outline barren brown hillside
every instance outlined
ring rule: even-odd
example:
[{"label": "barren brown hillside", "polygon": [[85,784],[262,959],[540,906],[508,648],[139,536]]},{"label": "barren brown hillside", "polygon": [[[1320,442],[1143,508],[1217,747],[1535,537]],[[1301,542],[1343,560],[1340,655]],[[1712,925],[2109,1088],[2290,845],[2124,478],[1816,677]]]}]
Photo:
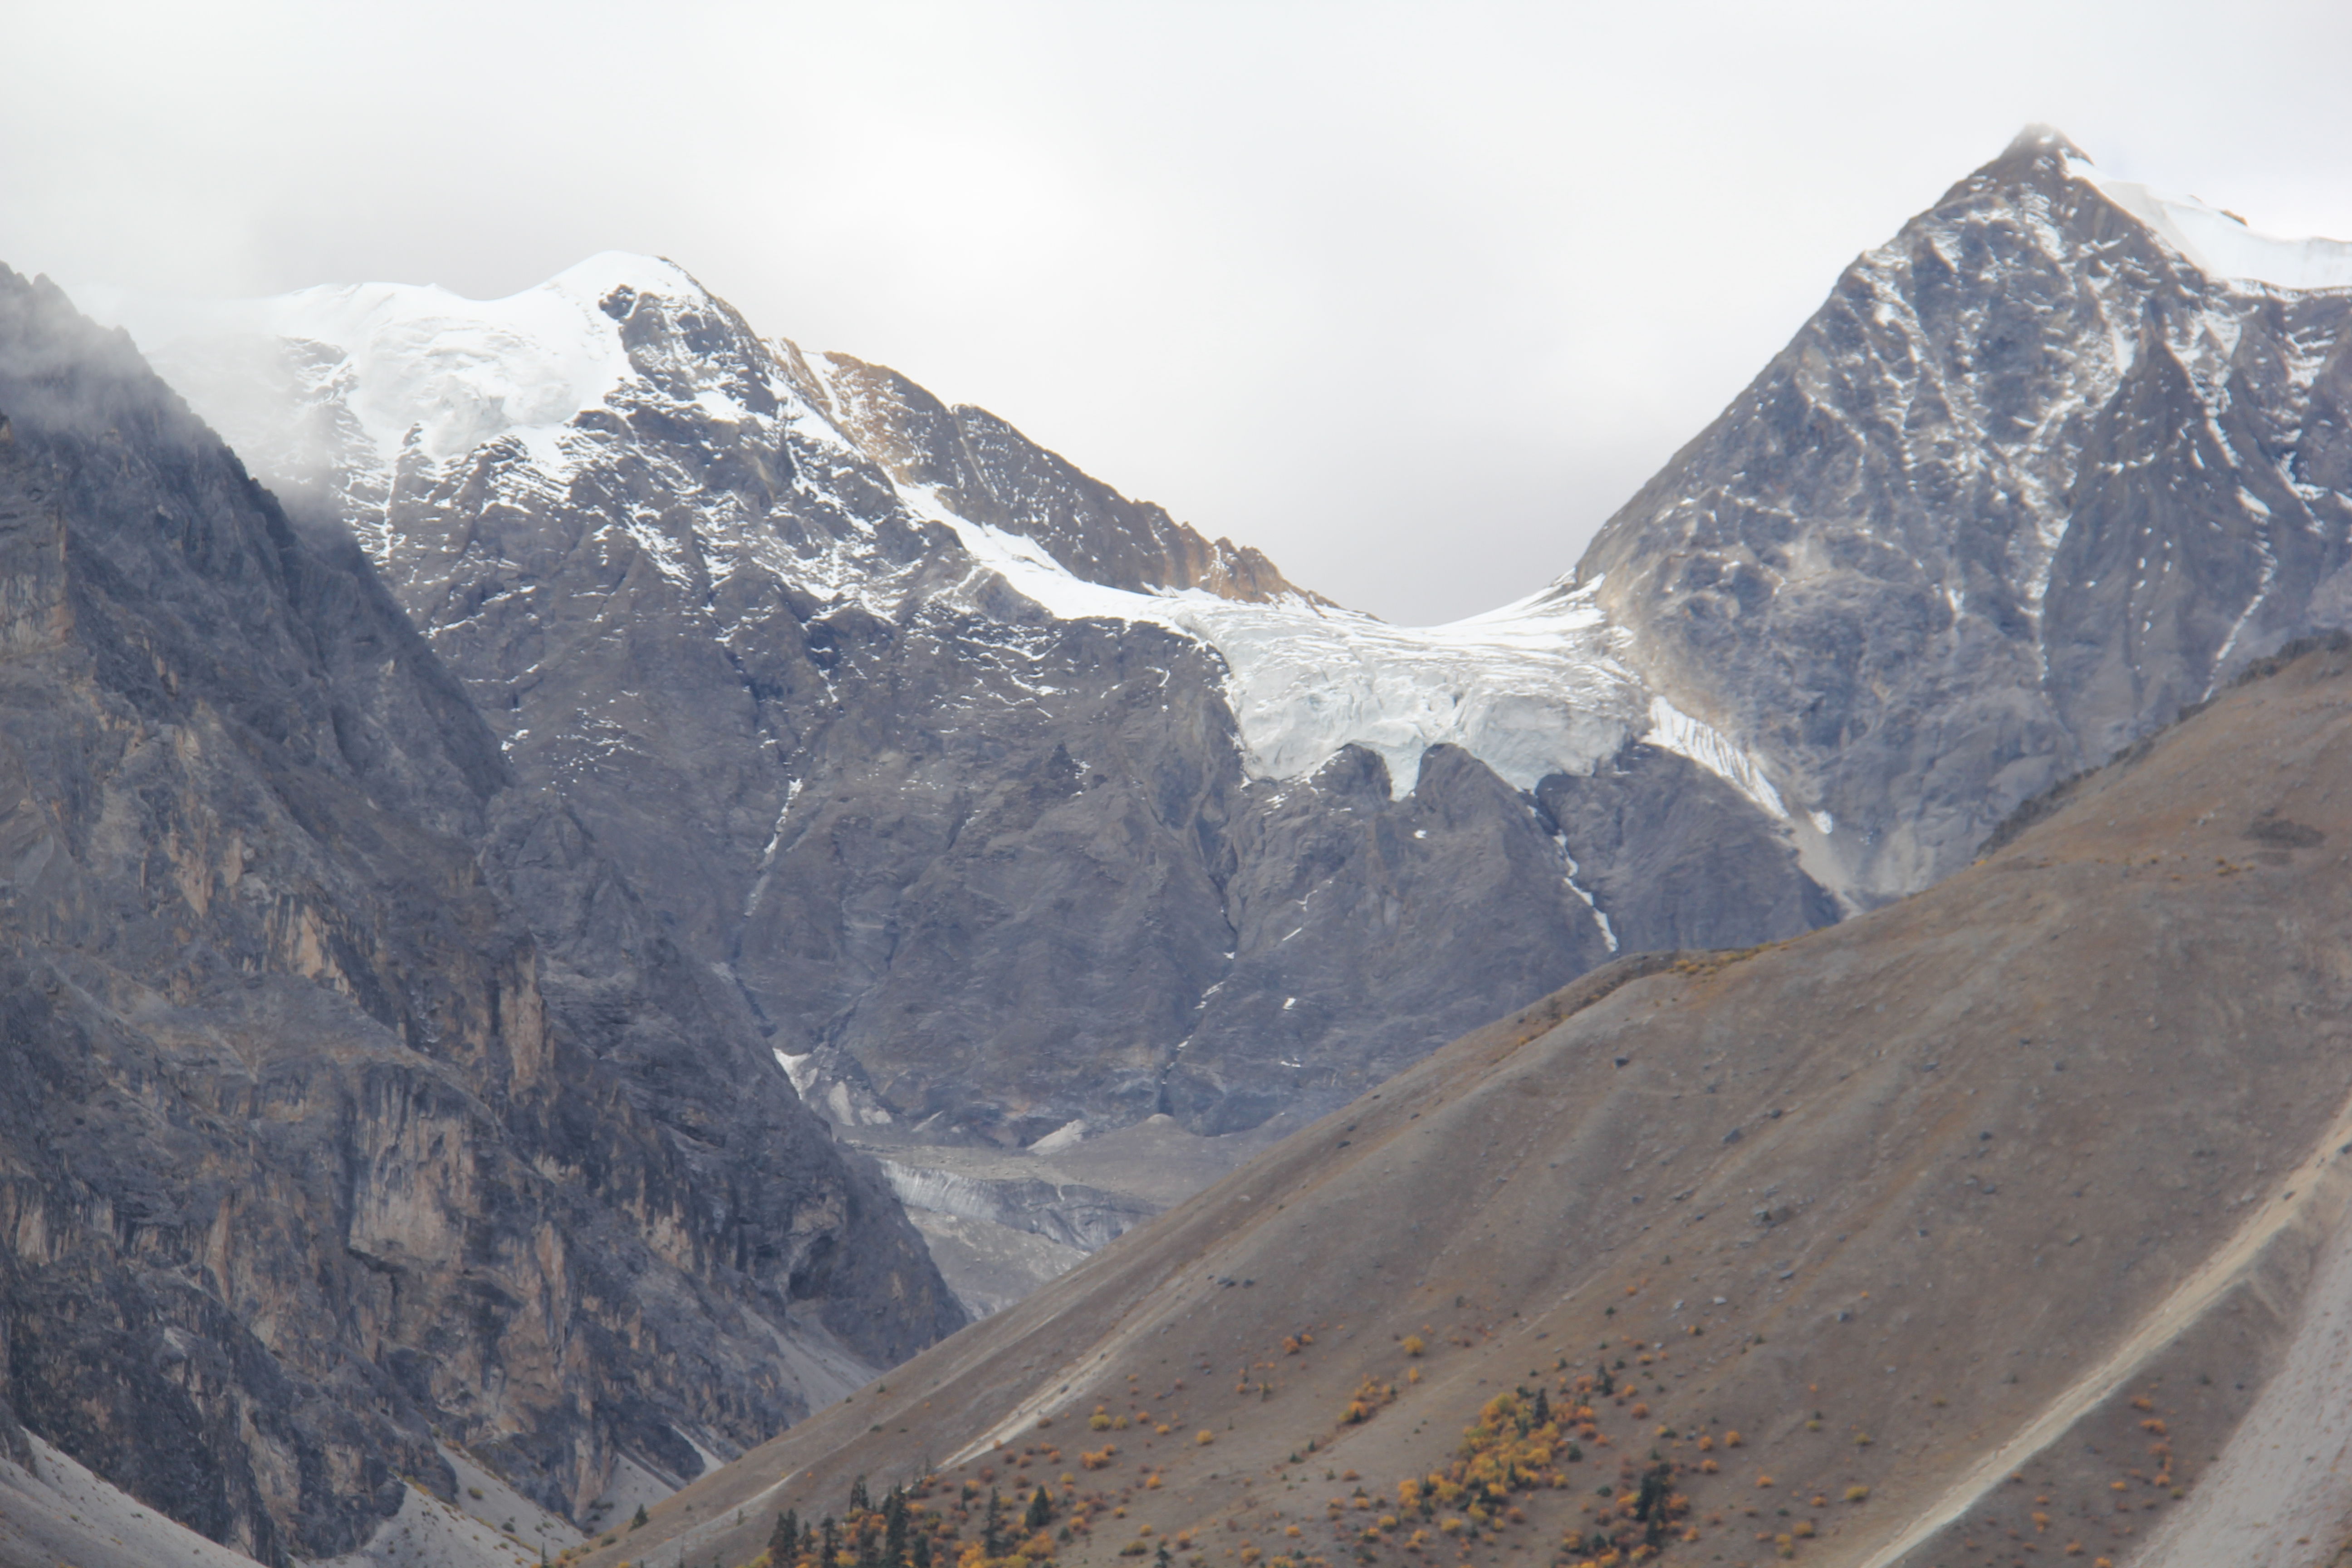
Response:
[{"label": "barren brown hillside", "polygon": [[1969,869],[1881,912],[1759,952],[1628,961],[1459,1042],[1115,1244],[1017,1308],[974,1326],[666,1503],[594,1560],[740,1565],[762,1552],[778,1512],[843,1516],[849,1483],[920,1485],[910,1540],[958,1525],[929,1560],[952,1563],[978,1536],[991,1488],[1018,1514],[1041,1485],[1051,1494],[1041,1542],[1072,1565],[1168,1553],[1182,1563],[1723,1563],[2301,1564],[2331,1562],[2348,1531],[2346,1177],[2352,986],[2352,655],[2326,650],[2241,689],[2077,788],[2055,811]]}]

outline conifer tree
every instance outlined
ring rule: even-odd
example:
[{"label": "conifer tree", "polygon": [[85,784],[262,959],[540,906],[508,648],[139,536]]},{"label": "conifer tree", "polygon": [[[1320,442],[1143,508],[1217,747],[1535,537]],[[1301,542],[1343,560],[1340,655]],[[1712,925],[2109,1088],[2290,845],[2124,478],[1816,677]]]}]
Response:
[{"label": "conifer tree", "polygon": [[855,1479],[851,1487],[848,1499],[848,1509],[853,1514],[870,1510],[870,1503],[865,1477],[861,1474]]},{"label": "conifer tree", "polygon": [[838,1543],[837,1523],[832,1516],[825,1516],[821,1524],[821,1549],[820,1568],[835,1568],[837,1562]]},{"label": "conifer tree", "polygon": [[1053,1516],[1052,1501],[1049,1493],[1040,1485],[1028,1504],[1024,1521],[1025,1528],[1032,1532],[1044,1529],[1051,1522]]},{"label": "conifer tree", "polygon": [[791,1568],[800,1550],[798,1523],[796,1510],[788,1510],[779,1516],[772,1531],[768,1547],[773,1568]]},{"label": "conifer tree", "polygon": [[983,1521],[983,1550],[986,1556],[993,1558],[1003,1554],[1002,1518],[1003,1507],[1001,1497],[997,1489],[992,1487]]},{"label": "conifer tree", "polygon": [[1538,1429],[1549,1424],[1552,1417],[1546,1389],[1538,1388],[1536,1394],[1533,1415],[1533,1426]]}]

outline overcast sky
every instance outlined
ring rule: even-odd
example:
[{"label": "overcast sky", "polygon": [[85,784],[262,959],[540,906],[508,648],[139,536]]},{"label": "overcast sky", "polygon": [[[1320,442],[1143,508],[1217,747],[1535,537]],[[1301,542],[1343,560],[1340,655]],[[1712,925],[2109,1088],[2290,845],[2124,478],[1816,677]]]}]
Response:
[{"label": "overcast sky", "polygon": [[1517,597],[1569,568],[1596,526],[1748,379],[1823,298],[1842,268],[2035,121],[2058,124],[2107,170],[2225,205],[2272,233],[2352,233],[2352,5],[2284,3],[1613,4],[957,3],[935,5],[311,0],[121,5],[13,6],[0,58],[0,261],[77,283],[223,296],[365,279],[437,283],[476,297],[511,293],[603,248],[669,255],[771,333],[893,364],[950,400],[982,404],[1120,489],[1270,553],[1297,582],[1404,623],[1449,619]]}]

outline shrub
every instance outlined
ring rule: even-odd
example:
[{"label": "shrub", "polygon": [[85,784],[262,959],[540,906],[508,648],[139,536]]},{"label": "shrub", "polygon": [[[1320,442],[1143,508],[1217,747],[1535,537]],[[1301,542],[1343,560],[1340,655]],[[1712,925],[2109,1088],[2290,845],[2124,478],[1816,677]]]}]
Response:
[{"label": "shrub", "polygon": [[1408,1357],[1421,1357],[1425,1352],[1425,1342],[1417,1335],[1408,1335],[1402,1342],[1402,1349]]},{"label": "shrub", "polygon": [[1197,1433],[1194,1440],[1197,1446],[1207,1446],[1213,1444],[1214,1440],[1214,1434],[1205,1428]]},{"label": "shrub", "polygon": [[1843,1495],[1843,1500],[1850,1504],[1859,1504],[1867,1500],[1870,1495],[1870,1489],[1866,1486],[1856,1485],[1847,1488]]}]

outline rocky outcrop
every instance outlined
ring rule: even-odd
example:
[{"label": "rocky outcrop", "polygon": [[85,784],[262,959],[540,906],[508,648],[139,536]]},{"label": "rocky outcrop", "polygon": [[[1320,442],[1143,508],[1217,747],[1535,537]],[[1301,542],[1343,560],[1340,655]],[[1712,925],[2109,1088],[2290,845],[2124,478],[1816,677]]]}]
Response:
[{"label": "rocky outcrop", "polygon": [[347,1551],[400,1506],[405,1474],[446,1492],[453,1481],[436,1434],[469,1445],[530,1495],[577,1515],[624,1460],[679,1480],[772,1435],[833,1391],[794,1373],[813,1354],[902,1358],[961,1320],[880,1176],[800,1107],[728,987],[690,959],[562,803],[520,791],[497,741],[349,540],[297,527],[141,361],[125,338],[89,327],[53,288],[0,271],[0,1396],[15,1418],[142,1502],[267,1563]]},{"label": "rocky outcrop", "polygon": [[1328,603],[1289,583],[1262,552],[1222,538],[1210,542],[1156,505],[1129,500],[985,410],[963,405],[950,408],[897,372],[839,353],[826,353],[818,395],[844,431],[900,486],[932,493],[955,514],[1038,543],[1063,568],[1085,582],[1135,592],[1199,588],[1234,600],[1264,604],[1284,598]]}]

